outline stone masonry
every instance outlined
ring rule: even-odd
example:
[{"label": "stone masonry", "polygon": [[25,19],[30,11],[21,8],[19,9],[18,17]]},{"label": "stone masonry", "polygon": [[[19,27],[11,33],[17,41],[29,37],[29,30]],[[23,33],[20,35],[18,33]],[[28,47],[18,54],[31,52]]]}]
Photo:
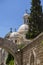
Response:
[{"label": "stone masonry", "polygon": [[[14,42],[6,39],[0,38],[0,47],[4,48],[6,50],[12,54],[14,56],[15,60],[15,64],[18,65],[43,65],[43,32],[35,38],[30,42],[29,41],[25,41],[25,42],[27,45],[23,48],[21,49],[19,50],[21,51],[17,51],[18,49],[16,44],[14,43],[12,43]],[[29,44],[27,44],[27,43],[28,43]]]},{"label": "stone masonry", "polygon": [[[30,42],[30,44],[28,41],[29,44],[22,49],[21,50],[21,51],[17,53],[19,61],[19,65],[43,65],[43,33],[42,33],[39,35]],[[26,43],[27,43],[28,42],[26,42]]]}]

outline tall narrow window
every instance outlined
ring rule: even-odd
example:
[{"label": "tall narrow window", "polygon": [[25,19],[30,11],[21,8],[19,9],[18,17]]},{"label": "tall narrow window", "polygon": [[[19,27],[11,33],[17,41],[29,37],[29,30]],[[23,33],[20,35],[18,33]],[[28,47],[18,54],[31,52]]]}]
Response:
[{"label": "tall narrow window", "polygon": [[30,58],[30,65],[34,65],[34,56],[33,51]]}]

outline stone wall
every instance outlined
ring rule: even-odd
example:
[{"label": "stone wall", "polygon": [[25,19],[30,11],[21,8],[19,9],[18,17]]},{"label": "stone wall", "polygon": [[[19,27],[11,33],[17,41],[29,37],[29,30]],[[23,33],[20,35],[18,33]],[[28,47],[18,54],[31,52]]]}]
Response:
[{"label": "stone wall", "polygon": [[[21,65],[43,65],[43,33],[42,33],[34,39],[25,47],[20,51],[22,51],[20,59],[21,58],[20,62],[21,60]],[[27,43],[27,42],[26,41],[26,43]]]},{"label": "stone wall", "polygon": [[34,65],[32,64],[37,65],[43,65],[43,33],[42,33],[38,36],[30,43],[23,49],[22,48],[23,56],[23,62],[22,60],[23,65]]},{"label": "stone wall", "polygon": [[28,41],[24,42],[27,44],[25,47],[18,51],[18,49],[15,43],[13,43],[13,42],[6,39],[0,38],[0,47],[1,47],[5,49],[13,55],[15,59],[15,64],[18,65],[43,65],[43,33],[42,33],[39,35],[30,42]]}]

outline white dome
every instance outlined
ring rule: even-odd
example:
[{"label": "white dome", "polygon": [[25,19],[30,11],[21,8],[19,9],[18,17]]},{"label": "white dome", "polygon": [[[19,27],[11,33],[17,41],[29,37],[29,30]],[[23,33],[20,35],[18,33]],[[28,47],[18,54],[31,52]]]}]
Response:
[{"label": "white dome", "polygon": [[19,33],[17,32],[13,32],[10,34],[10,38],[14,38],[13,37],[15,38],[19,36]]},{"label": "white dome", "polygon": [[19,33],[24,34],[28,31],[28,27],[29,28],[27,24],[23,24],[23,26],[22,24],[18,30]]}]

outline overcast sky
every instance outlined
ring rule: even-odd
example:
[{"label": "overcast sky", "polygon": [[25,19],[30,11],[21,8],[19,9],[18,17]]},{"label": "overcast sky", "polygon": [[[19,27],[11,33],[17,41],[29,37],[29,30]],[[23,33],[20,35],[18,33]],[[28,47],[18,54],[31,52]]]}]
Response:
[{"label": "overcast sky", "polygon": [[[25,12],[25,11],[27,8],[29,13],[30,13],[31,1],[32,0],[0,0],[0,37],[4,37],[6,33],[7,34],[9,32],[11,27],[12,27],[14,32],[15,28],[18,29],[21,24],[23,24],[23,16]],[[43,7],[43,0],[41,0],[41,3]]]}]

